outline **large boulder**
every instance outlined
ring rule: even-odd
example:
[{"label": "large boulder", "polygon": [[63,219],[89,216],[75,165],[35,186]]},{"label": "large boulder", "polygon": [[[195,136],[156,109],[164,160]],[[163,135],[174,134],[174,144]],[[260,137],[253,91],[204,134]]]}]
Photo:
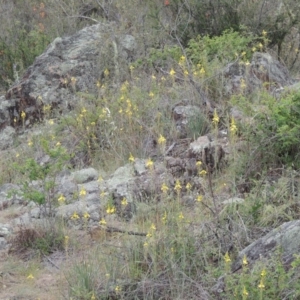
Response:
[{"label": "large boulder", "polygon": [[[129,35],[119,35],[115,33],[114,24],[100,24],[87,27],[69,37],[57,38],[51,43],[44,53],[37,57],[33,65],[27,69],[22,78],[10,88],[6,94],[6,99],[0,99],[0,129],[9,125],[16,127],[25,125],[29,125],[43,118],[44,112],[43,107],[47,106],[47,111],[57,108],[61,112],[67,111],[74,106],[76,99],[75,92],[81,91],[95,94],[99,91],[97,85],[97,81],[109,80],[110,83],[117,83],[123,80],[126,75],[128,62],[134,53],[136,45],[134,37]],[[21,111],[26,113],[25,119],[21,118]],[[106,68],[110,74],[103,75]]]},{"label": "large boulder", "polygon": [[264,88],[276,95],[279,92],[285,87],[292,85],[295,81],[291,77],[287,68],[268,53],[255,52],[257,53],[254,53],[250,64],[247,65],[239,61],[228,64],[224,71],[226,82],[225,90],[230,94],[235,93],[247,93],[255,91],[257,89]]}]

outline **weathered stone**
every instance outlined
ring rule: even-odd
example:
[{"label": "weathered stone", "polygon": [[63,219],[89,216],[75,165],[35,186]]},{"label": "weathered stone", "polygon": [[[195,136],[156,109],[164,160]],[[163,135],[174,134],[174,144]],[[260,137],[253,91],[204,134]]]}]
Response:
[{"label": "weathered stone", "polygon": [[228,65],[225,69],[223,74],[224,74],[226,79],[225,89],[228,94],[241,93],[250,93],[256,90],[256,89],[265,88],[273,94],[275,94],[282,90],[286,86],[292,85],[295,81],[290,76],[286,67],[268,53],[255,52],[253,55],[250,65],[241,64],[239,61]]},{"label": "weathered stone", "polygon": [[241,198],[235,197],[231,198],[228,199],[223,201],[222,204],[226,205],[229,204],[236,204],[243,203],[245,200]]},{"label": "weathered stone", "polygon": [[204,167],[208,166],[212,169],[213,169],[219,165],[225,153],[223,148],[221,144],[218,140],[214,141],[210,141],[210,139],[206,136],[201,136],[195,141],[190,144],[188,151],[189,158],[193,158],[197,160],[197,161],[201,161],[204,165]]},{"label": "weathered stone", "polygon": [[96,83],[103,74],[105,69],[108,68],[110,72],[111,81],[119,82],[125,79],[128,72],[128,60],[132,58],[136,47],[135,38],[130,35],[118,35],[115,30],[115,23],[100,23],[84,28],[72,36],[62,38],[58,37],[51,43],[44,53],[37,57],[33,65],[26,70],[23,76],[15,85],[10,88],[6,94],[7,101],[0,99],[0,130],[8,125],[22,127],[24,122],[20,116],[23,110],[26,114],[25,124],[31,124],[44,117],[42,107],[45,105],[50,105],[51,109],[58,109],[62,112],[68,112],[75,104],[78,98],[75,96],[75,92],[80,91],[96,94],[97,90]]},{"label": "weathered stone", "polygon": [[8,237],[13,231],[12,227],[10,226],[12,225],[6,224],[0,224],[0,237]]},{"label": "weathered stone", "polygon": [[193,120],[196,116],[201,114],[201,110],[200,107],[192,105],[178,105],[173,108],[173,118],[175,122],[178,133],[180,138],[185,138],[187,135],[187,131],[189,122]]},{"label": "weathered stone", "polygon": [[0,237],[0,250],[1,250],[5,249],[8,245],[6,239],[4,237]]},{"label": "weathered stone", "polygon": [[88,169],[84,169],[77,171],[73,174],[74,180],[77,184],[80,184],[88,182],[95,180],[97,180],[98,176],[98,172],[93,168],[86,168]]},{"label": "weathered stone", "polygon": [[0,150],[4,150],[12,146],[14,141],[14,136],[15,138],[16,133],[14,128],[10,126],[6,126],[0,133]]},{"label": "weathered stone", "polygon": [[133,170],[132,165],[128,164],[126,164],[126,165],[119,168],[118,168],[108,180],[106,180],[106,186],[109,192],[114,192],[118,186],[122,185],[125,186],[134,180]]},{"label": "weathered stone", "polygon": [[300,254],[300,220],[283,223],[280,227],[273,230],[263,237],[254,242],[248,246],[239,253],[238,257],[232,266],[232,271],[236,271],[241,268],[242,260],[245,255],[249,263],[249,264],[253,263],[257,260],[264,258],[269,259],[276,250],[282,251],[282,260],[285,265],[289,265],[294,259],[294,254]]}]

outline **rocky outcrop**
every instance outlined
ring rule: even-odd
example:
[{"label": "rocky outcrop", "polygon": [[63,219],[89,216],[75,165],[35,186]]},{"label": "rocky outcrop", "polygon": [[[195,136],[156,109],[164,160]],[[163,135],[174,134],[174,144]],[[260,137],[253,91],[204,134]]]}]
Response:
[{"label": "rocky outcrop", "polygon": [[[90,92],[96,95],[99,90],[97,86],[97,81],[107,81],[116,83],[123,79],[128,69],[127,64],[134,54],[136,45],[134,37],[129,35],[118,36],[115,32],[114,28],[114,24],[100,24],[85,28],[70,37],[56,38],[49,46],[43,54],[37,57],[33,65],[27,69],[20,81],[10,88],[6,94],[6,99],[1,98],[0,109],[0,129],[9,126],[17,127],[25,124],[26,126],[42,119],[44,115],[44,107],[47,106],[47,112],[57,108],[61,113],[67,111],[74,106],[76,99],[75,92]],[[21,112],[25,112],[25,118],[21,118]],[[105,69],[109,70],[104,76]]]},{"label": "rocky outcrop", "polygon": [[300,220],[283,223],[280,227],[273,230],[266,235],[257,240],[248,246],[239,253],[238,257],[232,266],[232,271],[234,272],[238,270],[242,267],[242,261],[244,256],[246,256],[249,263],[251,264],[258,260],[271,258],[275,251],[280,251],[282,259],[283,265],[289,266],[294,259],[295,254],[300,254]]},{"label": "rocky outcrop", "polygon": [[236,93],[249,93],[259,89],[264,88],[276,95],[285,87],[292,85],[295,81],[291,77],[286,67],[268,53],[255,52],[249,65],[239,61],[229,64],[225,69],[224,76],[227,79],[225,89],[229,94]]}]

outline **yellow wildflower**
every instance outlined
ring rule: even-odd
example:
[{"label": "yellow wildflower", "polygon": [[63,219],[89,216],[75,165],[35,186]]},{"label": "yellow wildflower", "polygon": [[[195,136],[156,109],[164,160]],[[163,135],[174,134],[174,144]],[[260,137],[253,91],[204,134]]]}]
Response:
[{"label": "yellow wildflower", "polygon": [[105,226],[107,223],[103,217],[99,222],[99,224]]},{"label": "yellow wildflower", "polygon": [[152,160],[151,159],[150,157],[146,162],[146,167],[150,169],[153,169],[154,164]]},{"label": "yellow wildflower", "polygon": [[84,108],[82,108],[81,113],[82,115],[86,113],[88,111]]},{"label": "yellow wildflower", "polygon": [[215,126],[217,126],[219,122],[219,117],[217,113],[216,109],[214,109],[214,112],[212,121]]},{"label": "yellow wildflower", "polygon": [[116,286],[115,291],[117,292],[115,293],[120,293],[121,289],[121,287],[120,286]]},{"label": "yellow wildflower", "polygon": [[146,242],[142,245],[146,248],[147,248],[149,244],[147,243],[149,242]]},{"label": "yellow wildflower", "polygon": [[237,127],[235,121],[236,120],[232,117],[231,121],[230,130],[231,134],[234,135],[235,135],[237,131]]},{"label": "yellow wildflower", "polygon": [[265,287],[265,286],[262,279],[261,279],[259,284],[258,287],[260,289],[264,289]]},{"label": "yellow wildflower", "polygon": [[146,236],[147,237],[149,238],[153,236],[152,235],[149,231]]},{"label": "yellow wildflower", "polygon": [[131,72],[133,71],[135,67],[132,65],[131,64],[129,68]]},{"label": "yellow wildflower", "polygon": [[165,194],[167,193],[169,189],[167,185],[164,183],[163,183],[161,187],[161,191]]},{"label": "yellow wildflower", "polygon": [[100,182],[104,181],[103,180],[103,177],[101,175],[99,176],[97,181]]},{"label": "yellow wildflower", "polygon": [[174,189],[174,190],[179,194],[182,188],[182,187],[179,180],[177,178],[176,183]]},{"label": "yellow wildflower", "polygon": [[250,64],[251,63],[247,60],[245,63],[246,66],[249,66]]},{"label": "yellow wildflower", "polygon": [[182,212],[181,212],[178,217],[180,219],[178,220],[183,220],[184,218],[184,216]]},{"label": "yellow wildflower", "polygon": [[165,224],[167,220],[167,214],[165,210],[163,217],[162,218],[162,222]]},{"label": "yellow wildflower", "polygon": [[243,292],[243,296],[246,297],[249,295],[248,291],[247,291],[245,286],[244,285]]},{"label": "yellow wildflower", "polygon": [[184,63],[186,59],[185,56],[182,55],[180,58],[179,62],[179,66],[180,64],[182,66]]},{"label": "yellow wildflower", "polygon": [[265,277],[267,273],[265,269],[263,269],[261,273],[261,277]]},{"label": "yellow wildflower", "polygon": [[156,230],[155,224],[153,222],[150,227],[151,230],[154,231]]},{"label": "yellow wildflower", "polygon": [[267,31],[263,30],[262,33],[263,36],[266,36],[267,35]]},{"label": "yellow wildflower", "polygon": [[227,251],[226,254],[224,256],[225,263],[230,263],[231,261],[230,257]]},{"label": "yellow wildflower", "polygon": [[134,156],[130,153],[129,160],[128,158],[129,162],[133,163],[135,160]]},{"label": "yellow wildflower", "polygon": [[85,220],[86,219],[89,219],[90,217],[89,213],[87,212],[85,212],[83,216]]},{"label": "yellow wildflower", "polygon": [[205,73],[205,69],[202,67],[200,70],[200,75],[204,75]]},{"label": "yellow wildflower", "polygon": [[26,116],[26,114],[23,110],[21,113],[21,118],[24,120]]},{"label": "yellow wildflower", "polygon": [[184,70],[184,75],[187,76],[189,75],[189,72],[186,70]]},{"label": "yellow wildflower", "polygon": [[158,139],[158,144],[162,145],[166,143],[166,141],[165,137],[160,134],[159,138]]},{"label": "yellow wildflower", "polygon": [[67,249],[69,241],[69,236],[65,235],[67,236],[64,236],[64,240],[65,246]]},{"label": "yellow wildflower", "polygon": [[176,73],[173,68],[172,68],[169,73],[173,78]]},{"label": "yellow wildflower", "polygon": [[205,176],[207,173],[207,171],[205,170],[201,170],[199,173],[200,176]]},{"label": "yellow wildflower", "polygon": [[247,258],[245,254],[242,261],[243,266],[247,266],[248,264]]},{"label": "yellow wildflower", "polygon": [[31,274],[30,273],[27,277],[27,279],[34,279],[34,276]]},{"label": "yellow wildflower", "polygon": [[151,78],[154,80],[156,79],[156,76],[152,74]]},{"label": "yellow wildflower", "polygon": [[242,57],[246,55],[246,52],[244,50],[241,54]]},{"label": "yellow wildflower", "polygon": [[252,50],[252,52],[255,52],[257,50],[256,47],[253,47]]},{"label": "yellow wildflower", "polygon": [[54,120],[52,119],[51,119],[47,122],[51,125],[55,124],[54,123]]},{"label": "yellow wildflower", "polygon": [[94,292],[91,297],[91,300],[96,300],[96,296],[95,298]]},{"label": "yellow wildflower", "polygon": [[87,193],[84,187],[82,187],[79,193],[79,197],[80,196],[84,197]]},{"label": "yellow wildflower", "polygon": [[107,213],[109,214],[113,214],[117,211],[116,210],[115,206],[113,206],[109,205],[106,210]]},{"label": "yellow wildflower", "polygon": [[152,92],[150,92],[149,95],[152,99],[154,97],[154,93]]},{"label": "yellow wildflower", "polygon": [[247,86],[245,80],[242,78],[240,81],[240,85],[241,89],[245,89]]},{"label": "yellow wildflower", "polygon": [[198,201],[196,202],[201,202],[203,200],[203,196],[202,195],[198,195],[196,199]]},{"label": "yellow wildflower", "polygon": [[106,68],[104,72],[105,77],[107,77],[109,74],[109,70]]},{"label": "yellow wildflower", "polygon": [[186,188],[188,191],[191,190],[192,187],[191,183],[188,182],[186,186]]},{"label": "yellow wildflower", "polygon": [[21,155],[19,153],[16,153],[16,158],[17,158]]},{"label": "yellow wildflower", "polygon": [[76,213],[78,212],[74,212],[72,216],[71,217],[72,220],[75,220],[80,218],[78,214]]},{"label": "yellow wildflower", "polygon": [[28,142],[28,146],[30,147],[33,146],[33,143],[30,139]]},{"label": "yellow wildflower", "polygon": [[61,144],[62,143],[58,142],[56,144],[57,147],[61,146]]},{"label": "yellow wildflower", "polygon": [[196,167],[199,168],[201,167],[202,163],[201,161],[197,161],[196,163]]},{"label": "yellow wildflower", "polygon": [[263,48],[263,44],[261,43],[259,43],[258,46],[261,51]]},{"label": "yellow wildflower", "polygon": [[66,198],[61,194],[59,198],[58,199],[59,204],[61,205],[65,202]]},{"label": "yellow wildflower", "polygon": [[121,205],[126,206],[128,203],[127,199],[124,197],[121,202]]},{"label": "yellow wildflower", "polygon": [[96,85],[99,89],[101,86],[101,82],[99,81],[97,81]]},{"label": "yellow wildflower", "polygon": [[77,79],[75,77],[71,77],[71,81],[73,84],[76,83]]}]

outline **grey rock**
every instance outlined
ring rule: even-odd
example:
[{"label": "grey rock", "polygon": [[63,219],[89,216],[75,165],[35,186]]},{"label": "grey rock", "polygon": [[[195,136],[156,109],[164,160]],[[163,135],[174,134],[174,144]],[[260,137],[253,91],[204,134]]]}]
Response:
[{"label": "grey rock", "polygon": [[13,229],[11,225],[7,224],[0,224],[0,237],[8,237],[13,231]]},{"label": "grey rock", "polygon": [[114,192],[118,186],[123,185],[123,186],[126,185],[134,180],[132,165],[128,164],[126,164],[126,165],[119,168],[118,168],[108,180],[106,180],[106,186],[109,192]]},{"label": "grey rock", "polygon": [[83,169],[75,172],[73,175],[74,181],[78,184],[86,183],[92,181],[97,180],[98,176],[98,171],[93,168],[86,168],[88,169]]},{"label": "grey rock", "polygon": [[0,250],[1,250],[5,249],[8,245],[8,244],[5,238],[4,237],[0,237]]},{"label": "grey rock", "polygon": [[134,171],[137,176],[140,176],[146,173],[147,171],[146,165],[145,164],[145,160],[143,159],[136,158],[134,162]]},{"label": "grey rock", "polygon": [[300,220],[296,220],[285,223],[268,233],[268,234],[257,240],[248,246],[239,253],[238,257],[232,266],[232,271],[236,271],[241,268],[242,259],[246,255],[248,262],[251,264],[260,259],[267,259],[271,257],[277,249],[282,251],[282,260],[285,265],[289,265],[294,259],[294,254],[300,254]]},{"label": "grey rock", "polygon": [[226,79],[225,86],[225,90],[228,94],[243,93],[250,93],[258,89],[267,88],[270,93],[275,96],[283,90],[283,88],[294,84],[295,80],[292,79],[286,67],[268,53],[254,52],[250,65],[246,66],[238,61],[227,65],[223,73]]},{"label": "grey rock", "polygon": [[190,122],[195,118],[201,114],[201,110],[200,107],[192,105],[178,105],[173,108],[173,119],[174,119],[178,134],[180,138],[185,138],[187,135],[188,127]]},{"label": "grey rock", "polygon": [[8,126],[4,128],[4,129],[0,134],[0,150],[4,150],[12,146],[14,141],[14,138],[16,134],[16,132],[14,128],[10,126]]},{"label": "grey rock", "polygon": [[219,140],[214,141],[210,141],[210,139],[206,136],[202,136],[190,144],[188,151],[189,158],[193,158],[203,163],[203,167],[206,168],[206,166],[208,166],[212,169],[213,169],[220,164],[225,154],[222,143],[221,144]]},{"label": "grey rock", "polygon": [[232,197],[234,198],[230,198],[228,199],[223,201],[222,204],[226,205],[229,204],[236,204],[243,203],[244,201],[244,199],[236,197]]},{"label": "grey rock", "polygon": [[106,22],[87,27],[68,37],[56,38],[40,56],[36,58],[32,66],[25,71],[23,77],[8,90],[6,94],[6,102],[0,100],[0,130],[10,124],[14,124],[13,119],[16,118],[16,127],[22,127],[23,123],[20,115],[23,110],[26,114],[25,124],[32,124],[39,120],[41,116],[39,112],[43,105],[49,105],[53,108],[57,108],[63,113],[67,112],[79,101],[79,97],[76,97],[76,92],[81,91],[93,94],[97,93],[96,81],[100,78],[106,68],[110,68],[110,76],[113,82],[117,82],[125,80],[129,73],[128,66],[128,60],[133,57],[136,47],[135,37],[128,35],[118,35],[116,28],[116,24]]}]

